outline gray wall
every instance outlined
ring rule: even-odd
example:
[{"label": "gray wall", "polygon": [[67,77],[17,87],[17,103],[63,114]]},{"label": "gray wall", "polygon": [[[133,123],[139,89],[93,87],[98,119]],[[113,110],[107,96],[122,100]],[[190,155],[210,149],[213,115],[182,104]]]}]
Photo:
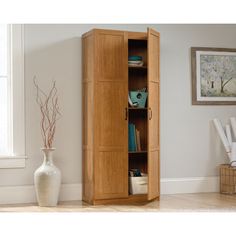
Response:
[{"label": "gray wall", "polygon": [[220,117],[225,123],[230,116],[236,116],[235,106],[191,106],[190,46],[223,47],[236,48],[236,25],[75,25],[25,25],[25,81],[26,103],[26,149],[28,158],[25,169],[14,170],[4,169],[0,170],[0,185],[33,185],[33,173],[42,161],[42,155],[39,149],[42,145],[39,127],[40,115],[35,102],[35,90],[32,79],[35,74],[38,78],[38,82],[45,90],[50,85],[52,78],[56,79],[59,92],[60,105],[63,116],[59,122],[54,145],[57,149],[55,153],[55,162],[61,170],[63,183],[81,183],[81,177],[81,56],[81,34],[93,28],[104,28],[137,31],[145,31],[148,26],[152,27],[161,33],[161,177],[166,178],[217,176],[217,164],[228,161],[210,120],[215,117]]}]

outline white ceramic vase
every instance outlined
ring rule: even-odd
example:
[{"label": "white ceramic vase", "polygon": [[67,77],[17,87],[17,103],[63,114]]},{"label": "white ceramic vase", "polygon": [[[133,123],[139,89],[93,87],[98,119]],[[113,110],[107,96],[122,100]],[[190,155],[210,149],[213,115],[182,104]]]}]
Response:
[{"label": "white ceramic vase", "polygon": [[44,160],[41,166],[35,171],[34,176],[34,182],[36,193],[36,195],[39,206],[57,206],[59,194],[61,182],[61,173],[59,169],[54,165],[53,160],[53,152],[55,148],[48,149],[42,148],[42,149],[44,156]]}]

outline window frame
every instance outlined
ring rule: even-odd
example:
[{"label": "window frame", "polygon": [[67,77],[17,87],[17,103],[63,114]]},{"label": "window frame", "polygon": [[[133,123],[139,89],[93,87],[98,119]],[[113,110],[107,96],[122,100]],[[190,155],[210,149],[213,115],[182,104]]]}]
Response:
[{"label": "window frame", "polygon": [[9,60],[8,75],[10,78],[9,87],[8,85],[9,95],[9,124],[10,122],[9,129],[10,137],[9,144],[9,148],[10,154],[0,156],[0,168],[24,168],[25,166],[26,153],[25,150],[25,106],[24,83],[24,26],[20,24],[10,25],[8,26],[9,31],[8,34],[10,38],[8,41],[9,45],[8,50]]}]

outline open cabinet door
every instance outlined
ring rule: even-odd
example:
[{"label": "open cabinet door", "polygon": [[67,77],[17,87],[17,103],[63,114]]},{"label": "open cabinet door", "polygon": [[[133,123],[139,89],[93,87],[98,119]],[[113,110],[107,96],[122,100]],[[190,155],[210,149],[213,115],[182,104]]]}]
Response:
[{"label": "open cabinet door", "polygon": [[160,40],[159,33],[152,29],[148,28],[148,110],[149,108],[148,115],[148,200],[155,199],[153,198],[159,197],[160,191],[160,166],[159,134],[160,126],[159,123],[160,99],[159,91],[160,87],[160,72],[159,68],[160,62]]}]

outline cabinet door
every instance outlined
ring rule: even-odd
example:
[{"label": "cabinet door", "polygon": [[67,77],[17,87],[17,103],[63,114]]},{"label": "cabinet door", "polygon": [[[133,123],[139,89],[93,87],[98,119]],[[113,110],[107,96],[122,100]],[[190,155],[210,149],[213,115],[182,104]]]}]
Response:
[{"label": "cabinet door", "polygon": [[95,111],[95,117],[96,121],[95,130],[95,170],[95,199],[106,199],[128,197],[128,129],[126,109],[128,101],[127,94],[128,94],[127,45],[124,32],[119,31],[99,30],[97,32],[95,45],[96,49],[96,70]]},{"label": "cabinet door", "polygon": [[155,198],[159,196],[160,190],[160,168],[159,147],[159,134],[160,130],[159,119],[160,101],[159,90],[159,74],[160,53],[159,46],[160,44],[159,33],[151,29],[148,29],[148,95],[148,106],[149,110],[148,123],[148,199],[150,200]]}]

